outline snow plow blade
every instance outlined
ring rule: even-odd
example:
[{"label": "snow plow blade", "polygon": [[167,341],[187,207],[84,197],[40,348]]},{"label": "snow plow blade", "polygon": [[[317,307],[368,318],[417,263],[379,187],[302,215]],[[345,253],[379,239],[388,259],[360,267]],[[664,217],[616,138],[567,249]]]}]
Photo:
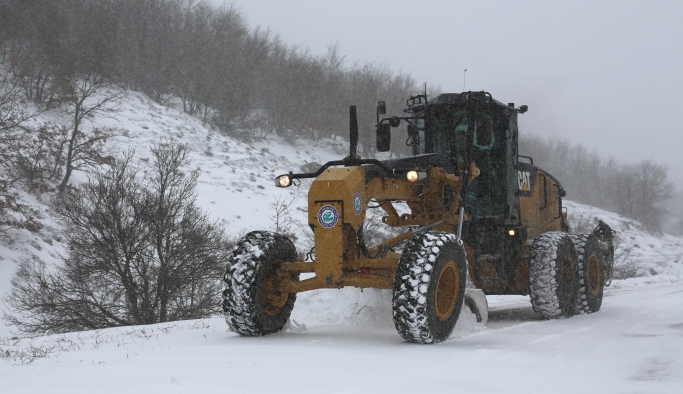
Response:
[{"label": "snow plow blade", "polygon": [[481,289],[471,288],[467,288],[465,292],[465,298],[464,302],[477,317],[477,322],[483,324],[481,325],[486,325],[488,318],[488,305],[485,294]]}]

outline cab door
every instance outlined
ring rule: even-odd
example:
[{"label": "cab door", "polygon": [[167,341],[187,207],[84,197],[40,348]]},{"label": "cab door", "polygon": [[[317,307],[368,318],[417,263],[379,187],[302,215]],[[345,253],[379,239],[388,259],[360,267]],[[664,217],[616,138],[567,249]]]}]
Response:
[{"label": "cab door", "polygon": [[471,159],[480,170],[479,176],[473,180],[468,189],[468,205],[471,215],[475,217],[500,217],[505,214],[507,203],[507,183],[506,176],[507,148],[505,140],[506,129],[498,127],[500,122],[494,122],[494,118],[488,114],[479,114],[474,124],[470,126],[473,130]]}]

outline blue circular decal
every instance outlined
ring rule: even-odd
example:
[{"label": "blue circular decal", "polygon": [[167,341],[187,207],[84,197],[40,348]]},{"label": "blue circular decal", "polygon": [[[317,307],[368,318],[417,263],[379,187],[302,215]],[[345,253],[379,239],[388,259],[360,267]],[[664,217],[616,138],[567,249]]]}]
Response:
[{"label": "blue circular decal", "polygon": [[359,193],[355,193],[353,199],[354,214],[358,215],[361,213],[362,209],[362,201],[361,197]]},{"label": "blue circular decal", "polygon": [[336,225],[338,221],[339,216],[337,210],[333,206],[327,205],[321,208],[318,213],[318,220],[321,225],[326,228],[330,228]]}]

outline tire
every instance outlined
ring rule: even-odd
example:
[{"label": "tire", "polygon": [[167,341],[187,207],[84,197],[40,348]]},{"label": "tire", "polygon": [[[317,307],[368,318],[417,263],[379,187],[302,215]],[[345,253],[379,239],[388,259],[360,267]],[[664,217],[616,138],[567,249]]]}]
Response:
[{"label": "tire", "polygon": [[392,302],[394,323],[399,335],[408,341],[423,344],[437,343],[446,340],[450,335],[458,319],[463,303],[466,286],[466,256],[464,246],[454,235],[433,231],[429,231],[415,236],[408,242],[402,253],[395,276]]},{"label": "tire", "polygon": [[298,273],[287,273],[277,270],[282,262],[297,261],[297,252],[292,242],[287,238],[279,234],[265,231],[254,231],[245,235],[231,251],[226,268],[223,286],[223,308],[226,320],[231,330],[243,336],[262,336],[281,331],[288,320],[296,299],[296,293],[284,294],[278,290],[284,280],[298,281],[299,277]]},{"label": "tire", "polygon": [[592,233],[586,233],[584,234],[575,234],[570,236],[577,252],[578,271],[579,283],[579,297],[576,312],[591,313],[599,311],[601,306],[606,279],[603,268],[604,266],[604,261],[598,238]]},{"label": "tire", "polygon": [[560,232],[548,232],[537,237],[532,244],[529,273],[530,277],[530,295],[532,306],[535,312],[548,319],[568,317],[573,315],[578,305],[579,285],[577,265],[577,254],[571,239],[568,234]]}]

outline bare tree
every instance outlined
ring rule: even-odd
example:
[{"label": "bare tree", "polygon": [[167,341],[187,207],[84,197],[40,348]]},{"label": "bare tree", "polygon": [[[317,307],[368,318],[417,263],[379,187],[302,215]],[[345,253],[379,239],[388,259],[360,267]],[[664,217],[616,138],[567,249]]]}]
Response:
[{"label": "bare tree", "polygon": [[97,114],[106,114],[115,110],[109,105],[122,96],[120,92],[108,90],[112,85],[99,74],[89,74],[73,81],[68,105],[73,114],[64,160],[65,164],[65,171],[64,176],[58,188],[60,192],[64,191],[74,170],[99,164],[110,163],[110,158],[102,155],[101,148],[106,141],[113,136],[110,129],[94,128],[88,131],[84,131],[83,124],[86,119]]},{"label": "bare tree", "polygon": [[10,229],[25,229],[35,233],[42,228],[42,224],[38,221],[38,211],[30,205],[21,203],[17,197],[17,185],[22,182],[22,176],[16,169],[17,162],[23,148],[27,146],[27,133],[23,125],[36,114],[29,112],[23,100],[18,86],[5,75],[0,80],[0,235],[5,236]]},{"label": "bare tree", "polygon": [[622,166],[612,181],[612,198],[619,212],[634,219],[638,220],[651,231],[657,232],[661,231],[663,216],[666,212],[664,204],[674,196],[675,186],[668,178],[668,166],[655,163],[650,160],[646,160],[634,165],[626,165]]},{"label": "bare tree", "polygon": [[176,144],[160,144],[151,149],[155,160],[152,167],[144,176],[131,164],[132,154],[122,157],[106,170],[95,173],[88,183],[77,189],[69,189],[55,197],[52,209],[65,226],[68,254],[54,270],[48,271],[40,261],[25,262],[13,283],[13,291],[5,300],[13,311],[4,318],[25,333],[54,333],[128,325],[145,324],[210,316],[219,310],[220,285],[218,280],[224,268],[226,241],[221,228],[196,206],[197,172],[185,173],[181,168],[189,164],[187,146]]},{"label": "bare tree", "polygon": [[0,144],[5,145],[12,142],[14,137],[12,130],[34,116],[36,114],[30,114],[25,103],[21,100],[20,89],[17,84],[12,81],[6,74],[0,77]]},{"label": "bare tree", "polygon": [[666,212],[665,203],[674,196],[675,186],[668,178],[669,167],[647,160],[631,165],[619,163],[612,158],[603,161],[595,151],[589,152],[581,144],[573,145],[565,140],[545,139],[539,136],[521,134],[519,142],[521,154],[533,157],[535,163],[558,178],[568,192],[568,198],[579,202],[614,211],[639,221],[650,231],[657,233],[662,229],[663,217]]},{"label": "bare tree", "polygon": [[0,165],[3,170],[0,179],[7,187],[17,184],[33,187],[38,182],[54,177],[58,171],[61,153],[64,143],[64,129],[51,124],[45,124],[37,126],[28,124],[30,120],[36,118],[42,111],[29,111],[28,106],[25,101],[25,96],[15,81],[5,76],[0,82]]},{"label": "bare tree", "polygon": [[[289,137],[302,136],[312,138],[346,135],[346,115],[349,104],[358,106],[360,127],[374,126],[374,110],[377,100],[382,99],[398,113],[402,110],[407,96],[421,91],[410,76],[371,64],[360,64],[347,68],[338,45],[331,45],[326,56],[315,56],[304,49],[287,45],[268,30],[249,29],[243,17],[234,6],[214,7],[208,2],[188,0],[151,0],[30,2],[18,0],[4,0],[0,28],[0,55],[9,60],[27,97],[46,106],[56,106],[70,100],[70,87],[75,75],[100,75],[123,86],[142,91],[158,102],[165,102],[172,94],[180,99],[185,111],[211,123],[225,132],[252,138],[242,125],[256,122],[263,123],[267,132]],[[398,142],[395,147],[401,155],[409,150]],[[65,179],[72,172],[67,168]]]}]

